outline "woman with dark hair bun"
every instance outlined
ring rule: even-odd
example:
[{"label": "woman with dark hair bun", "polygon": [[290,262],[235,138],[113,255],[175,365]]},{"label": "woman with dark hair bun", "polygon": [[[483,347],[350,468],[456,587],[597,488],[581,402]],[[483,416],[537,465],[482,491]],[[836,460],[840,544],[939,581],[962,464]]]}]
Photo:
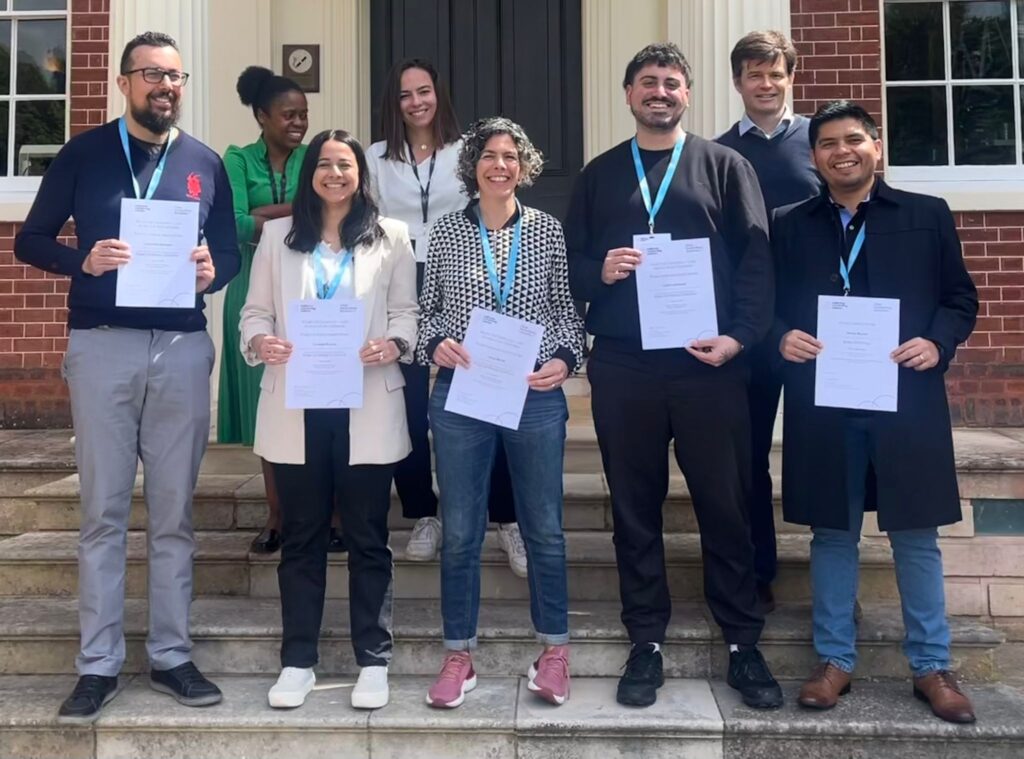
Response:
[{"label": "woman with dark hair bun", "polygon": [[[298,84],[263,67],[249,66],[239,76],[236,88],[242,104],[250,107],[262,133],[256,141],[243,147],[229,146],[223,158],[233,193],[236,224],[242,264],[240,272],[227,288],[224,306],[224,329],[219,388],[217,442],[252,446],[254,442],[256,409],[263,367],[246,365],[238,349],[239,315],[246,298],[253,255],[267,220],[289,216],[306,147],[302,143],[308,128],[308,108],[305,95]],[[265,527],[252,543],[251,550],[256,553],[273,553],[280,547],[280,509],[271,466],[264,460],[262,465],[269,511]]]},{"label": "woman with dark hair bun", "polygon": [[[391,630],[393,565],[388,542],[388,515],[394,466],[410,453],[400,364],[412,362],[417,332],[416,268],[405,223],[381,217],[369,192],[364,150],[348,132],[330,129],[313,138],[302,165],[291,217],[267,222],[252,267],[252,279],[241,317],[241,349],[248,364],[267,367],[261,385],[254,451],[272,464],[282,503],[283,520],[281,558],[278,569],[283,627],[280,676],[267,695],[272,708],[299,707],[313,688],[325,597],[329,524],[336,494],[348,541],[349,609],[352,648],[361,673],[351,693],[352,706],[367,709],[384,707],[389,699],[387,672],[393,645]],[[364,313],[361,352],[363,394],[360,407],[288,408],[286,389],[294,330],[289,329],[289,307],[296,302],[326,301],[351,308],[358,302]]]}]

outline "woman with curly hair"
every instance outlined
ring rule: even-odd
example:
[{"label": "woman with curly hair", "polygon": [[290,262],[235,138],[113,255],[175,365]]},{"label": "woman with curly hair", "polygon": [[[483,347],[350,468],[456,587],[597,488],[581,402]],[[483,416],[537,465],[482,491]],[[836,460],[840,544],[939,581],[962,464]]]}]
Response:
[{"label": "woman with curly hair", "polygon": [[[503,445],[508,459],[516,510],[528,557],[531,618],[543,650],[529,670],[529,689],[554,704],[563,704],[569,693],[568,613],[565,546],[562,524],[562,468],[568,411],[561,385],[583,361],[583,326],[569,292],[565,243],[560,223],[548,214],[518,204],[516,188],[530,185],[542,171],[543,158],[519,125],[505,118],[491,118],[475,123],[464,136],[457,174],[470,197],[479,196],[463,210],[444,216],[431,228],[423,289],[417,360],[440,367],[429,404],[443,519],[441,590],[444,645],[447,651],[439,676],[426,697],[431,707],[457,707],[477,683],[470,652],[475,648],[480,586],[480,556],[487,523],[487,494],[497,445]],[[543,336],[518,429],[513,430],[444,410],[455,367],[468,367],[472,358],[462,344],[473,308],[484,308],[543,326]]]}]

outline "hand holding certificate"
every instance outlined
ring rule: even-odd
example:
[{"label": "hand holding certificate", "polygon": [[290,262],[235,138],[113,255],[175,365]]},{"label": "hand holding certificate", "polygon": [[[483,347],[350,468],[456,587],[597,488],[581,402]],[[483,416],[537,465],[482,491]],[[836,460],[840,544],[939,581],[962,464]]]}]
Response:
[{"label": "hand holding certificate", "polygon": [[363,365],[359,354],[364,338],[364,309],[361,300],[334,298],[327,300],[294,300],[288,303],[288,337],[292,344],[292,354],[286,366],[286,409],[321,408],[361,408],[363,401]]},{"label": "hand holding certificate", "polygon": [[462,346],[471,358],[470,367],[456,366],[445,406],[445,410],[514,430],[518,428],[529,387],[527,377],[533,370],[536,363],[544,330],[542,326],[475,307],[472,313]]},{"label": "hand holding certificate", "polygon": [[823,346],[816,358],[815,406],[896,412],[898,397],[898,365],[892,358],[893,348],[899,344],[899,300],[883,298],[819,296],[817,337]]},{"label": "hand holding certificate", "polygon": [[687,347],[696,340],[715,337],[719,334],[709,238],[673,240],[666,234],[634,236],[634,247],[643,253],[643,261],[635,270],[642,345],[645,350]]},{"label": "hand holding certificate", "polygon": [[130,246],[131,256],[129,262],[120,266],[117,277],[115,304],[119,307],[177,308],[194,308],[196,300],[196,263],[191,256],[197,243],[199,231],[199,203],[125,198],[121,200],[121,211],[119,239]]}]

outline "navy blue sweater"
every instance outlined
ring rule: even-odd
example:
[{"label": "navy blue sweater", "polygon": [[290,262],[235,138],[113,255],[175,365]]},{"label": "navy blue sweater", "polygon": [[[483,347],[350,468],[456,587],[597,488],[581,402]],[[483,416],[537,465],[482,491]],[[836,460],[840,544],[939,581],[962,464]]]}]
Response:
[{"label": "navy blue sweater", "polygon": [[[31,210],[15,242],[15,257],[42,270],[70,276],[68,327],[84,329],[105,325],[131,328],[176,331],[198,331],[206,328],[202,296],[198,295],[193,309],[123,308],[115,307],[116,270],[95,277],[82,271],[83,262],[96,241],[119,237],[121,199],[135,195],[116,120],[72,138],[60,151],[45,174]],[[222,161],[216,153],[191,136],[181,132],[170,146],[162,179],[154,195],[154,200],[195,201],[200,203],[200,237],[206,237],[217,275],[207,293],[221,288],[236,275],[240,267],[231,190]],[[155,168],[155,156],[147,152],[145,144],[131,139],[132,161],[144,193]],[[56,239],[66,221],[74,217],[78,248],[63,245]]]},{"label": "navy blue sweater", "polygon": [[809,137],[809,119],[796,114],[786,131],[769,139],[750,131],[740,136],[738,121],[730,130],[715,139],[718,143],[734,149],[750,162],[756,172],[769,216],[773,209],[805,200],[821,193],[822,182],[811,161]]}]

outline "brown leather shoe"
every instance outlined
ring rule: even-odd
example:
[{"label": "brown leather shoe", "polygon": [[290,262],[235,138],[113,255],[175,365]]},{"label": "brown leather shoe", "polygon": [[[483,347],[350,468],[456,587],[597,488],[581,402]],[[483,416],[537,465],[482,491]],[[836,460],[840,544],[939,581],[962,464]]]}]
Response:
[{"label": "brown leather shoe", "polygon": [[798,697],[798,702],[805,707],[824,710],[833,708],[838,702],[839,697],[850,692],[851,688],[851,674],[844,671],[830,663],[818,663],[811,675],[801,688]]},{"label": "brown leather shoe", "polygon": [[913,692],[915,697],[929,704],[933,713],[943,720],[955,723],[973,723],[976,719],[970,700],[960,689],[954,673],[947,671],[937,671],[924,676],[913,678]]}]

